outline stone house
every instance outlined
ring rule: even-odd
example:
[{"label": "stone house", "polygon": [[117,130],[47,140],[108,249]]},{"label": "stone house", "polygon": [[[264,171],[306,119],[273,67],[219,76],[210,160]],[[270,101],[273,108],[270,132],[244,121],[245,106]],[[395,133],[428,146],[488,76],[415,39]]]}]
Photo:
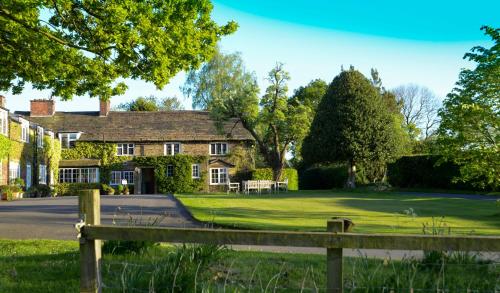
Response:
[{"label": "stone house", "polygon": [[13,182],[17,178],[21,178],[25,183],[26,190],[35,185],[44,185],[55,183],[54,172],[50,168],[50,161],[48,154],[47,147],[50,147],[55,137],[53,132],[16,114],[12,114],[5,106],[5,97],[0,95],[0,146],[3,156],[0,161],[0,185],[7,185]]},{"label": "stone house", "polygon": [[[157,157],[183,155],[203,158],[190,166],[193,180],[203,180],[203,190],[224,190],[232,175],[238,170],[230,158],[231,152],[237,148],[247,151],[253,151],[254,140],[238,121],[229,121],[218,127],[206,111],[176,111],[142,112],[111,111],[109,101],[99,101],[99,111],[81,112],[56,112],[54,100],[32,100],[30,112],[19,111],[15,113],[19,118],[53,131],[56,139],[60,141],[62,149],[62,159],[59,164],[59,183],[100,183],[115,186],[122,184],[132,185],[135,194],[159,193],[157,171],[153,166],[138,164],[136,158],[143,157]],[[112,145],[112,154],[91,155],[89,148],[99,148]],[[175,173],[174,166],[163,166],[167,177]],[[74,150],[86,144],[87,149],[80,148],[79,155],[74,156]],[[121,164],[113,164],[109,162],[118,162]]]}]

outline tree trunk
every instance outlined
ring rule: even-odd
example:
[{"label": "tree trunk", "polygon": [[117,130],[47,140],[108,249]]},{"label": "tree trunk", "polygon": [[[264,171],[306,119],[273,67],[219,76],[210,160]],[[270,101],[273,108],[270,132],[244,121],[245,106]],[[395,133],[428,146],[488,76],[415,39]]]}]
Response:
[{"label": "tree trunk", "polygon": [[355,182],[356,172],[356,168],[355,164],[353,160],[350,160],[348,163],[348,178],[346,184],[346,188],[354,188],[356,187]]},{"label": "tree trunk", "polygon": [[274,165],[273,172],[273,180],[276,181],[281,181],[280,179],[283,171],[283,167],[280,165],[276,165],[275,167]]}]

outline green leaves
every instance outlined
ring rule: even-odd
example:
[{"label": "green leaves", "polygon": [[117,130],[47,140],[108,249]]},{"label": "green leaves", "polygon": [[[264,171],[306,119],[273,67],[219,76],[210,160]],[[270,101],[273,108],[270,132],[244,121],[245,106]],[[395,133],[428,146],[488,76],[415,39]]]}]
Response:
[{"label": "green leaves", "polygon": [[51,1],[31,0],[27,1],[9,0],[0,3],[0,55],[2,59],[0,70],[0,89],[20,93],[26,82],[31,82],[36,89],[52,89],[52,95],[70,100],[75,95],[86,95],[107,99],[115,95],[123,94],[126,89],[125,84],[117,82],[119,78],[143,79],[161,88],[179,71],[195,68],[213,55],[217,41],[223,36],[234,32],[238,26],[232,21],[220,27],[209,17],[213,6],[209,0],[192,1],[180,0],[165,1],[155,0],[146,2],[133,0],[115,1],[81,1],[59,0]]},{"label": "green leaves", "polygon": [[456,86],[444,102],[444,107],[440,110],[441,124],[438,133],[438,141],[440,153],[447,159],[461,165],[461,177],[456,179],[467,182],[471,182],[481,188],[498,189],[500,182],[500,150],[499,146],[500,134],[500,28],[483,27],[485,34],[491,37],[494,43],[491,48],[475,47],[463,57],[477,63],[475,70],[462,69]]}]

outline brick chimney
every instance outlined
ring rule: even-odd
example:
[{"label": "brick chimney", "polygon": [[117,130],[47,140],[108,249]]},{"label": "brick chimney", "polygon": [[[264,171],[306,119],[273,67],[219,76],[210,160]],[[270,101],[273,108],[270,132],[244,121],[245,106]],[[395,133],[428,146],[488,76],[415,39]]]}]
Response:
[{"label": "brick chimney", "polygon": [[55,101],[53,100],[37,99],[30,101],[30,108],[31,114],[29,115],[34,117],[38,116],[50,116],[54,115],[55,111]]},{"label": "brick chimney", "polygon": [[0,107],[5,108],[6,106],[6,97],[2,95],[0,95]]},{"label": "brick chimney", "polygon": [[110,102],[111,101],[107,100],[106,101],[100,100],[100,116],[107,116],[109,114],[110,110]]}]

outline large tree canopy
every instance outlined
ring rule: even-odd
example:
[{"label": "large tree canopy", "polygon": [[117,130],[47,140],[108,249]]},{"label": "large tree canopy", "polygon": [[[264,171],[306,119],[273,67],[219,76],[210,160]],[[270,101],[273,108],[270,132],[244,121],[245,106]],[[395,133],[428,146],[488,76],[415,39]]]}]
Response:
[{"label": "large tree canopy", "polygon": [[272,167],[275,181],[280,178],[285,162],[285,156],[291,146],[295,141],[300,140],[307,134],[308,117],[312,111],[308,107],[287,96],[289,75],[279,63],[270,71],[267,80],[270,84],[262,97],[258,97],[259,89],[254,75],[246,70],[239,54],[228,54],[216,53],[213,59],[207,63],[198,71],[190,72],[183,89],[185,94],[193,98],[193,108],[200,108],[209,110],[212,116],[218,121],[224,121],[231,118],[236,118],[251,134],[257,143],[257,147],[267,164]]},{"label": "large tree canopy", "polygon": [[52,95],[71,100],[72,96],[86,94],[108,100],[113,95],[123,94],[126,88],[125,84],[117,81],[121,78],[141,79],[153,83],[159,88],[165,85],[178,71],[193,69],[211,57],[217,42],[221,37],[235,31],[236,25],[233,21],[220,27],[209,17],[213,6],[209,0],[190,1],[180,0],[165,1],[161,0],[142,1],[130,0],[117,1],[29,0],[8,0],[0,2],[0,90],[11,90],[15,94],[20,93],[28,81],[37,89],[52,89]]},{"label": "large tree canopy", "polygon": [[180,110],[184,109],[181,102],[175,97],[167,97],[163,99],[160,99],[154,96],[150,96],[148,97],[140,97],[130,102],[119,104],[116,108],[116,110],[129,111],[145,111],[149,112],[156,111],[173,111]]},{"label": "large tree canopy", "polygon": [[453,161],[461,166],[461,180],[470,181],[480,187],[489,187],[497,190],[500,183],[500,150],[499,146],[500,136],[500,28],[482,27],[486,34],[491,37],[494,43],[491,48],[475,47],[463,57],[478,64],[474,70],[466,69],[462,70],[455,88],[447,97],[442,108],[439,113],[441,123],[438,133],[438,140],[440,151],[447,160]]},{"label": "large tree canopy", "polygon": [[332,81],[326,94],[319,105],[316,116],[311,126],[310,133],[304,140],[302,153],[305,161],[310,164],[317,163],[328,163],[347,162],[349,169],[348,187],[355,187],[355,173],[357,164],[379,162],[385,162],[397,154],[398,140],[395,136],[395,128],[394,117],[383,98],[378,88],[359,72],[351,68],[347,71],[343,71]]}]

